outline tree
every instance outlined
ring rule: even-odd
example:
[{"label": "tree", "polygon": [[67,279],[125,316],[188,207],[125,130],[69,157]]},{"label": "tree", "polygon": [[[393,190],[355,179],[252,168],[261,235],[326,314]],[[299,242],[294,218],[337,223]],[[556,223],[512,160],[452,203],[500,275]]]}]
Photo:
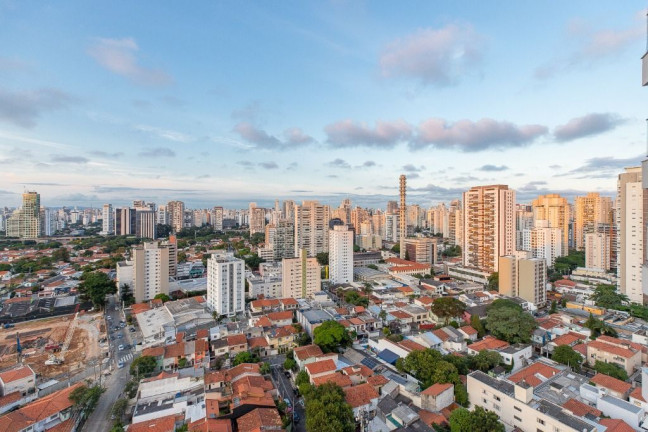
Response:
[{"label": "tree", "polygon": [[381,309],[378,316],[384,324],[384,322],[387,316],[387,312],[385,310]]},{"label": "tree", "polygon": [[351,344],[351,339],[344,326],[336,321],[328,320],[314,330],[314,343],[320,347],[325,352],[337,352],[339,347],[345,347]]},{"label": "tree", "polygon": [[295,379],[295,383],[298,387],[302,385],[303,384],[308,384],[310,381],[308,373],[304,370],[302,370],[296,375]]},{"label": "tree", "polygon": [[481,407],[477,406],[474,411],[468,411],[467,409],[461,408],[454,410],[451,414],[449,420],[451,432],[504,432],[505,430],[504,425],[499,422],[499,417],[495,412],[487,411]]},{"label": "tree", "polygon": [[91,387],[85,385],[81,385],[73,390],[68,396],[69,400],[73,402],[76,410],[79,412],[85,411],[87,415],[93,411],[100,397],[104,390],[100,386],[96,385]]},{"label": "tree", "polygon": [[181,369],[185,368],[187,365],[188,361],[185,357],[181,357],[178,361],[178,368]]},{"label": "tree", "polygon": [[288,371],[291,370],[295,369],[297,366],[297,364],[295,360],[287,357],[283,364],[283,368]]},{"label": "tree", "polygon": [[556,313],[557,309],[557,302],[554,300],[552,300],[550,309],[549,313],[552,314]]},{"label": "tree", "polygon": [[350,405],[346,402],[344,391],[338,385],[331,383],[327,383],[310,389],[304,396],[306,404],[306,430],[309,432],[355,432],[355,421],[353,411]]},{"label": "tree", "polygon": [[160,294],[155,295],[154,299],[158,299],[162,300],[163,303],[167,303],[166,302],[171,300],[171,299],[168,295],[164,293],[160,293]]},{"label": "tree", "polygon": [[324,266],[329,264],[329,253],[327,252],[322,252],[315,255],[318,262],[321,266]]},{"label": "tree", "polygon": [[375,270],[378,270],[378,267],[374,264],[371,264],[367,265],[367,269],[368,268]]},{"label": "tree", "polygon": [[351,291],[346,292],[344,298],[345,302],[353,305],[356,306],[360,305],[361,306],[368,306],[369,301],[368,298],[362,296],[356,291],[351,290]]},{"label": "tree", "polygon": [[445,325],[448,325],[448,323],[451,318],[460,317],[464,312],[466,308],[465,304],[459,300],[452,297],[441,297],[434,301],[431,307],[431,312],[438,317],[445,319]]},{"label": "tree", "polygon": [[311,337],[305,332],[303,332],[298,335],[296,339],[298,346],[304,346],[309,345],[313,342],[312,341]]},{"label": "tree", "polygon": [[502,357],[498,352],[494,351],[486,350],[481,350],[477,355],[472,358],[473,368],[486,372],[492,369],[498,365],[502,362]]},{"label": "tree", "polygon": [[622,368],[612,363],[607,363],[596,360],[594,368],[598,373],[601,373],[623,381],[627,381],[628,377],[627,372]]},{"label": "tree", "polygon": [[262,375],[266,375],[270,373],[271,372],[271,368],[269,364],[267,362],[263,362],[260,366],[260,372]]},{"label": "tree", "polygon": [[111,280],[107,274],[97,271],[92,272],[84,272],[81,278],[82,282],[79,286],[79,290],[86,298],[90,299],[95,307],[101,308],[105,307],[106,299],[107,294],[113,294],[117,291],[115,282]]},{"label": "tree", "polygon": [[489,290],[499,291],[499,273],[497,272],[493,272],[488,278],[487,286]]},{"label": "tree", "polygon": [[68,249],[64,247],[59,247],[61,248],[58,248],[53,252],[51,256],[52,260],[57,261],[71,262],[70,261],[70,255]]},{"label": "tree", "polygon": [[552,355],[552,359],[555,361],[569,366],[577,372],[580,372],[581,366],[583,359],[580,353],[576,352],[571,346],[567,345],[562,345],[555,348]]},{"label": "tree", "polygon": [[400,252],[400,245],[401,244],[397,243],[391,248],[391,251],[397,254],[401,253]]},{"label": "tree", "polygon": [[258,270],[261,263],[265,262],[265,260],[261,258],[256,254],[252,254],[254,255],[249,256],[244,259],[246,266],[253,270]]},{"label": "tree", "polygon": [[481,338],[484,336],[486,332],[482,321],[479,316],[475,315],[472,315],[470,321],[471,326],[478,332],[478,337]]},{"label": "tree", "polygon": [[249,352],[245,351],[246,352],[241,352],[237,354],[234,358],[233,363],[234,366],[236,366],[243,363],[255,363],[259,360],[255,360],[254,356]]},{"label": "tree", "polygon": [[406,357],[398,360],[396,364],[397,368],[412,375],[418,379],[421,383],[422,388],[426,388],[435,383],[452,383],[456,385],[460,384],[457,367],[452,363],[443,359],[442,355],[438,351],[430,349],[411,351]]},{"label": "tree", "polygon": [[121,419],[125,412],[128,405],[128,400],[126,399],[118,399],[114,404],[111,411],[112,415],[117,419]]},{"label": "tree", "polygon": [[155,357],[151,356],[141,356],[136,359],[131,363],[130,370],[130,374],[135,377],[146,376],[153,373],[157,367],[157,361]]},{"label": "tree", "polygon": [[624,294],[617,292],[616,286],[613,285],[599,284],[595,289],[593,294],[589,297],[597,304],[595,305],[606,308],[615,309],[629,302],[628,297]]},{"label": "tree", "polygon": [[487,323],[486,326],[493,336],[511,343],[529,343],[532,333],[537,325],[532,316],[520,309],[509,307],[498,307],[494,308],[490,307],[488,311]]},{"label": "tree", "polygon": [[171,225],[163,224],[157,224],[156,226],[156,230],[157,238],[166,238],[170,235],[172,231],[172,227]]}]

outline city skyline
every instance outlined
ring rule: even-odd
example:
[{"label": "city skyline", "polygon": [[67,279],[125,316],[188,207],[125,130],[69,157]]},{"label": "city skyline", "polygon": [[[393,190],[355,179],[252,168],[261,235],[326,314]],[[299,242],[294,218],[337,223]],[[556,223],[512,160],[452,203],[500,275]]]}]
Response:
[{"label": "city skyline", "polygon": [[8,25],[0,35],[4,48],[0,62],[0,205],[18,206],[23,189],[40,191],[45,206],[83,206],[122,205],[139,198],[160,203],[180,199],[190,207],[246,207],[252,200],[265,207],[276,199],[317,200],[332,205],[349,196],[355,204],[376,207],[398,197],[397,175],[408,174],[408,202],[429,205],[456,199],[473,185],[506,184],[516,191],[519,202],[529,202],[538,195],[555,192],[570,199],[591,191],[612,197],[616,191],[616,177],[625,167],[638,165],[645,150],[646,124],[634,114],[642,109],[637,68],[645,39],[644,4],[627,1],[610,11],[603,5],[575,2],[557,8],[538,4],[501,4],[495,18],[489,5],[418,5],[416,15],[390,3],[352,4],[341,2],[274,5],[251,4],[227,6],[198,4],[191,10],[134,5],[129,11],[114,5],[98,10],[71,3],[37,7],[8,2],[0,5]]}]

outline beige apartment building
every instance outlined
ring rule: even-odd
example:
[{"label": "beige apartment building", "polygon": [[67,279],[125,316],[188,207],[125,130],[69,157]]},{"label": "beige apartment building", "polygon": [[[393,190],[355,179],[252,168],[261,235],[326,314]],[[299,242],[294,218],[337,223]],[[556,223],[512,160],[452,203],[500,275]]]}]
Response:
[{"label": "beige apartment building", "polygon": [[26,192],[22,194],[22,207],[14,212],[7,220],[7,237],[16,237],[26,239],[37,239],[41,234],[40,203],[40,195],[36,192]]},{"label": "beige apartment building", "polygon": [[597,231],[599,224],[609,224],[612,222],[611,217],[613,208],[611,199],[608,197],[601,197],[599,193],[592,192],[583,197],[575,197],[574,214],[574,239],[577,250],[583,250],[585,245],[585,234]]},{"label": "beige apartment building", "polygon": [[464,237],[462,249],[464,266],[475,268],[487,272],[498,272],[499,256],[512,255],[515,250],[515,191],[505,185],[475,186],[463,194],[464,210]]},{"label": "beige apartment building", "polygon": [[504,295],[514,297],[519,297],[538,306],[543,306],[546,302],[546,261],[541,258],[521,258],[514,256],[503,256],[499,258],[499,292]]},{"label": "beige apartment building", "polygon": [[610,234],[605,232],[597,232],[593,233],[585,233],[585,267],[589,269],[597,269],[605,271],[610,270],[610,265],[611,243]]},{"label": "beige apartment building", "polygon": [[587,361],[590,366],[594,366],[597,361],[614,364],[622,368],[630,375],[641,367],[642,361],[642,345],[625,340],[603,335],[592,341],[587,344]]},{"label": "beige apartment building", "polygon": [[264,233],[266,224],[265,209],[257,207],[256,203],[249,203],[249,223],[250,235],[257,233]]},{"label": "beige apartment building", "polygon": [[167,203],[167,211],[169,220],[169,224],[172,226],[173,232],[177,232],[181,230],[184,226],[184,215],[185,207],[184,202],[180,201],[171,201]]},{"label": "beige apartment building", "polygon": [[533,220],[543,220],[548,222],[548,228],[557,228],[561,230],[561,256],[567,256],[569,247],[569,227],[571,215],[570,206],[568,200],[558,194],[549,194],[539,196],[532,202]]},{"label": "beige apartment building", "polygon": [[321,290],[321,270],[316,258],[313,257],[309,258],[306,250],[302,249],[297,258],[283,259],[282,264],[282,296],[285,298],[309,298],[315,293]]},{"label": "beige apartment building", "polygon": [[302,249],[306,250],[308,256],[313,257],[322,252],[328,252],[328,245],[329,217],[330,211],[329,206],[323,205],[316,201],[303,201],[301,206],[296,206],[294,212],[294,232],[295,238],[294,245],[295,251],[294,256],[299,256]]},{"label": "beige apartment building", "polygon": [[595,424],[586,422],[569,413],[560,406],[546,400],[534,398],[533,387],[523,381],[516,384],[505,379],[494,378],[480,371],[474,371],[467,376],[467,389],[471,406],[478,406],[497,414],[500,420],[510,428],[514,428],[526,432],[593,432],[597,430]]},{"label": "beige apartment building", "polygon": [[644,200],[648,197],[642,185],[642,167],[632,167],[619,174],[617,184],[616,219],[617,229],[617,274],[619,278],[619,288],[621,292],[627,295],[631,302],[643,304],[644,292],[642,286],[642,268],[644,249],[643,225],[644,221]]},{"label": "beige apartment building", "polygon": [[133,293],[137,303],[152,299],[159,294],[169,294],[169,277],[170,249],[168,244],[161,244],[158,242],[147,242],[142,245],[134,247],[132,251],[133,267]]},{"label": "beige apartment building", "polygon": [[406,238],[405,241],[406,252],[409,259],[411,261],[419,263],[432,265],[436,263],[437,251],[437,241],[433,238],[425,238]]}]

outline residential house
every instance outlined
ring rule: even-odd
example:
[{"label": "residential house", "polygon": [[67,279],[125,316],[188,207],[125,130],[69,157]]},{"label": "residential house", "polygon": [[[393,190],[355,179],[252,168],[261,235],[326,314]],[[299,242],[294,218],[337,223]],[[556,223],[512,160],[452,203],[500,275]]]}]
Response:
[{"label": "residential house", "polygon": [[421,392],[421,408],[430,411],[439,411],[451,405],[454,401],[454,385],[449,383],[436,383]]}]

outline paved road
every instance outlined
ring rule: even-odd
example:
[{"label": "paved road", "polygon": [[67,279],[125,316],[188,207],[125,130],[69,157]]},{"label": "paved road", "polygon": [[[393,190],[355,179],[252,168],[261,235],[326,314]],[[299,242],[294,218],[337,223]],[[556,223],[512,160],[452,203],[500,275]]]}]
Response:
[{"label": "paved road", "polygon": [[272,364],[271,369],[272,371],[271,376],[275,386],[277,388],[282,399],[289,399],[294,409],[300,420],[296,424],[293,430],[297,432],[305,432],[305,414],[304,409],[298,402],[300,398],[294,393],[292,383],[289,378],[288,379],[284,373],[283,366],[278,364]]},{"label": "paved road", "polygon": [[[94,432],[109,431],[112,427],[114,420],[111,419],[111,411],[114,404],[122,395],[123,390],[130,378],[129,371],[129,367],[133,358],[132,353],[135,351],[131,350],[118,351],[119,344],[132,344],[131,336],[131,332],[128,331],[128,327],[114,331],[112,329],[115,325],[119,325],[120,320],[125,320],[121,310],[114,310],[117,305],[117,296],[109,296],[106,311],[106,316],[111,316],[113,320],[107,320],[108,335],[112,336],[120,333],[123,335],[122,339],[109,340],[109,349],[110,363],[113,373],[104,379],[106,380],[102,383],[106,390],[102,395],[95,410],[85,423],[83,431]],[[118,368],[117,365],[120,359],[124,359],[124,368]]]}]

